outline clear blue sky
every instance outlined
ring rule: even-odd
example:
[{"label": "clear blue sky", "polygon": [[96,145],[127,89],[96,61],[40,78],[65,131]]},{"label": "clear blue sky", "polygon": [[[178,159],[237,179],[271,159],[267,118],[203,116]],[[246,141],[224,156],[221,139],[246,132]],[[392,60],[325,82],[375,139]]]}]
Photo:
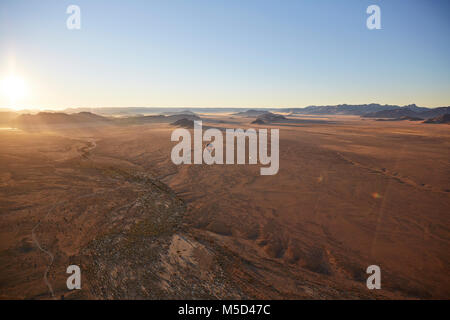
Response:
[{"label": "clear blue sky", "polygon": [[[0,78],[12,72],[26,81],[27,93],[20,103],[25,107],[55,108],[76,107],[178,106],[257,107],[301,107],[314,104],[364,103],[415,104],[432,107],[450,105],[450,0],[298,0],[294,1],[232,0],[153,1],[85,0],[0,0]],[[66,27],[66,7],[76,3],[81,9],[81,30],[69,31]],[[367,30],[366,25],[366,8],[372,4],[380,5],[382,30]],[[1,96],[0,107],[8,104],[7,97]]]}]

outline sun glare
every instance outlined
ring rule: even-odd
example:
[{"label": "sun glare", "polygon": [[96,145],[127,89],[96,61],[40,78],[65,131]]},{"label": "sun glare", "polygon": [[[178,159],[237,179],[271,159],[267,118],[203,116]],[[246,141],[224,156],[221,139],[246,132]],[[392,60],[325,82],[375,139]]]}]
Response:
[{"label": "sun glare", "polygon": [[27,94],[27,90],[25,81],[21,78],[15,75],[11,75],[3,79],[0,84],[1,90],[4,96],[8,99],[10,104],[9,107],[14,109],[18,108],[17,103]]}]

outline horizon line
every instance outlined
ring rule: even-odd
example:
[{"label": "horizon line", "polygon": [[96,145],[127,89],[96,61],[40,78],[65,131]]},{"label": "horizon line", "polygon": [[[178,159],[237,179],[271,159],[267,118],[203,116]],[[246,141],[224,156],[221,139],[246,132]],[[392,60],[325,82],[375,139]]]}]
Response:
[{"label": "horizon line", "polygon": [[18,108],[16,107],[0,106],[0,111],[8,110],[12,112],[29,111],[62,111],[70,109],[303,109],[308,107],[335,106],[341,106],[345,105],[350,106],[375,105],[386,106],[396,106],[400,107],[415,106],[425,108],[432,109],[450,106],[450,103],[446,105],[431,107],[418,106],[417,104],[413,103],[403,105],[395,104],[383,103],[385,104],[370,102],[372,103],[351,104],[347,103],[331,104],[319,104],[315,105],[313,104],[305,106],[288,107],[284,106],[271,107],[265,106],[261,107],[255,106],[238,106],[240,107],[232,106],[182,106],[149,106],[141,107],[143,106],[136,107],[132,106],[122,107],[110,107],[106,106],[96,107],[64,107],[60,108],[48,107],[23,107]]}]

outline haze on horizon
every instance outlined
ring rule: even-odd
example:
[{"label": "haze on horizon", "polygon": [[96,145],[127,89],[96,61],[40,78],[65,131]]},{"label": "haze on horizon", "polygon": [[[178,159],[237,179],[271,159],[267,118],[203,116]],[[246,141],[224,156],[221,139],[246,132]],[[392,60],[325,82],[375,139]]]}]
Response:
[{"label": "haze on horizon", "polygon": [[[414,103],[420,106],[437,107],[450,105],[450,44],[447,39],[450,29],[450,3],[445,0],[423,1],[350,0],[343,2],[329,0],[307,1],[205,1],[137,1],[119,2],[100,0],[48,1],[3,0],[0,4],[0,78],[4,83],[2,91],[16,90],[17,100],[13,106],[7,91],[0,94],[0,107],[48,109],[62,109],[76,107],[302,107],[310,105],[358,104],[371,103],[406,105]],[[380,6],[382,15],[382,30],[367,30],[366,25],[366,8],[374,3]],[[81,9],[81,30],[67,30],[66,25],[66,7],[76,3]]]}]

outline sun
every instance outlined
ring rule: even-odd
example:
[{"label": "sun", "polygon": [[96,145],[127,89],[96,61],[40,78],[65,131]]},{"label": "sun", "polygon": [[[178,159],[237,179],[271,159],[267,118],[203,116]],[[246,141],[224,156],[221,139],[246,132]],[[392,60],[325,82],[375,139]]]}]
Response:
[{"label": "sun", "polygon": [[14,109],[18,107],[17,103],[27,95],[27,89],[25,81],[21,77],[14,75],[10,75],[2,80],[0,84],[1,91],[6,98],[9,99],[10,107]]}]

